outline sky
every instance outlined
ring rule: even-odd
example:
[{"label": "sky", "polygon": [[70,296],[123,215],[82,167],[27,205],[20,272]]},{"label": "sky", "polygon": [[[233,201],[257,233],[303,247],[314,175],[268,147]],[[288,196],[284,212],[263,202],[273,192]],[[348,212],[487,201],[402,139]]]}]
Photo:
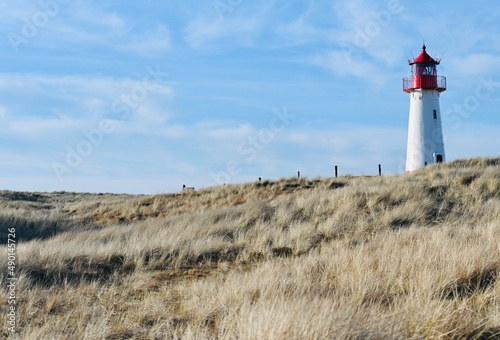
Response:
[{"label": "sky", "polygon": [[216,185],[297,176],[312,178],[333,176],[336,164],[340,175],[375,175],[380,163],[384,174],[404,173],[410,96],[402,91],[402,78],[411,74],[408,61],[419,54],[424,40],[430,55],[441,60],[437,73],[447,77],[447,91],[442,93],[440,101],[447,159],[500,156],[500,6],[496,0],[471,1],[335,0],[286,1],[282,0],[230,0],[110,1],[75,0],[1,1],[0,11],[0,190],[101,192],[155,194],[181,191],[182,185],[198,188]]}]

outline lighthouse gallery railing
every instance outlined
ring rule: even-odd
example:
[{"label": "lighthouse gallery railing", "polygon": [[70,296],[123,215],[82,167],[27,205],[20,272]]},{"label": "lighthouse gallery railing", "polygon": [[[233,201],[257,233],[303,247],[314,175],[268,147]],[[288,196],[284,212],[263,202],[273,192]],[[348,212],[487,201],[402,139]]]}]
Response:
[{"label": "lighthouse gallery railing", "polygon": [[440,76],[420,75],[422,76],[415,76],[407,77],[403,78],[403,91],[408,92],[418,88],[425,89],[435,89],[441,92],[446,90],[446,77]]}]

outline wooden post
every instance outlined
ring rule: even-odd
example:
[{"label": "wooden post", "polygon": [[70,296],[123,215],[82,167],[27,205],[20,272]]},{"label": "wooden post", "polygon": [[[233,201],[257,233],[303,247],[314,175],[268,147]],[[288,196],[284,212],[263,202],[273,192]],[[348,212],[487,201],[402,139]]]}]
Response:
[{"label": "wooden post", "polygon": [[338,175],[338,166],[335,166],[335,176],[337,179]]},{"label": "wooden post", "polygon": [[378,164],[378,168],[379,176],[382,176],[382,171],[381,164]]}]

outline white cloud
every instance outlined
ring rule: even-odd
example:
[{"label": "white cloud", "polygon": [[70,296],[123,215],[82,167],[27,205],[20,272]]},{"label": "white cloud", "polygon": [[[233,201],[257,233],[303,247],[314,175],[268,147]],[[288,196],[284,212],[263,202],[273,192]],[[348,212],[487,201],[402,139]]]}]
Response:
[{"label": "white cloud", "polygon": [[462,76],[477,76],[484,75],[500,71],[500,56],[491,54],[481,53],[475,53],[464,56],[455,57],[446,61],[447,65],[446,66],[447,69],[452,69],[455,74]]},{"label": "white cloud", "polygon": [[308,39],[313,38],[317,34],[321,32],[309,23],[307,23],[302,17],[294,21],[277,27],[276,31],[281,34],[285,37],[295,37],[301,39]]},{"label": "white cloud", "polygon": [[307,134],[301,133],[292,133],[288,138],[290,142],[300,144],[302,144],[308,141],[309,137]]},{"label": "white cloud", "polygon": [[133,52],[138,54],[147,55],[154,53],[166,52],[170,50],[172,46],[171,38],[171,34],[168,28],[163,25],[158,25],[155,30],[137,34],[125,37],[123,43],[118,43],[116,48],[123,50]]},{"label": "white cloud", "polygon": [[164,122],[161,124],[156,124],[149,122],[135,119],[131,121],[114,121],[113,123],[116,128],[115,134],[135,136],[133,135],[140,135],[148,137],[157,137],[171,139],[175,139],[184,138],[188,136],[189,131],[185,126],[177,124],[169,124],[168,122]]},{"label": "white cloud", "polygon": [[316,42],[327,42],[332,40],[332,37],[339,33],[328,27],[316,27],[317,20],[317,16],[323,14],[325,11],[324,5],[313,1],[309,1],[305,10],[298,15],[298,17],[291,21],[284,23],[277,23],[272,26],[275,27],[274,31],[278,34],[281,41],[291,42],[292,47],[294,45],[310,44]]},{"label": "white cloud", "polygon": [[[87,2],[80,2],[77,4],[68,3],[67,7],[63,8],[65,16],[70,20],[65,21],[74,25],[73,27],[77,27],[84,24],[86,28],[91,27],[95,29],[101,29],[109,34],[118,34],[127,31],[129,26],[125,18],[115,11],[105,11],[91,3]],[[91,31],[87,29],[86,32]],[[83,26],[79,27],[83,29]]]},{"label": "white cloud", "polygon": [[322,52],[310,57],[308,61],[315,65],[329,70],[341,77],[352,76],[368,82],[383,85],[391,75],[390,68],[405,60],[401,44],[406,39],[400,31],[398,22],[405,7],[390,5],[394,2],[378,4],[361,0],[356,0],[347,2],[335,2],[332,9],[333,13],[337,18],[335,29],[327,28],[315,33],[318,37],[327,33],[330,37],[329,43],[330,47],[328,52]]},{"label": "white cloud", "polygon": [[[35,155],[27,152],[23,154],[19,154],[18,152],[14,152],[9,150],[2,150],[0,153],[0,159],[2,159],[2,170],[15,170],[33,168],[37,170],[38,172],[47,170],[47,163]],[[4,186],[1,187],[4,188]]]},{"label": "white cloud", "polygon": [[8,112],[7,108],[3,106],[0,106],[0,122],[6,119]]},{"label": "white cloud", "polygon": [[[80,133],[82,129],[98,127],[100,121],[105,118],[112,119],[120,118],[132,126],[124,132],[171,137],[180,137],[184,135],[185,131],[183,127],[169,125],[168,121],[171,117],[168,106],[174,96],[171,88],[164,84],[158,84],[154,87],[146,89],[142,80],[125,79],[115,79],[110,77],[94,76],[65,76],[61,77],[26,74],[0,75],[0,89],[5,96],[0,112],[0,116],[11,135],[18,136],[24,136],[28,138],[49,139]],[[19,102],[18,97],[21,92],[27,100]],[[116,106],[123,110],[128,110],[129,114],[123,115],[124,111],[116,112]],[[8,111],[16,113],[12,115],[6,115]]]},{"label": "white cloud", "polygon": [[241,124],[237,127],[233,128],[223,128],[211,130],[206,133],[208,136],[220,139],[229,139],[240,138],[242,139],[248,136],[256,133],[255,129],[249,124]]},{"label": "white cloud", "polygon": [[155,129],[155,133],[161,136],[169,138],[178,138],[185,137],[188,133],[188,131],[186,127],[179,125],[169,125],[165,127],[160,129]]},{"label": "white cloud", "polygon": [[310,58],[310,63],[329,70],[340,76],[352,76],[363,79],[367,81],[374,81],[378,82],[383,79],[374,62],[367,61],[365,58],[361,60],[350,54],[349,50],[336,50],[328,53],[315,56]]},{"label": "white cloud", "polygon": [[[29,46],[39,48],[47,48],[61,50],[85,51],[90,45],[94,48],[109,49],[120,52],[126,52],[141,55],[149,55],[167,52],[171,49],[171,36],[169,28],[163,23],[154,21],[137,25],[136,12],[129,16],[121,7],[121,3],[115,8],[108,6],[104,8],[92,2],[71,2],[63,3],[41,1],[31,5],[9,4],[3,13],[10,14],[4,18],[0,12],[0,19],[6,24],[3,29],[9,37],[7,40],[12,43],[10,34],[18,35],[13,46],[16,53],[22,52]],[[27,24],[32,27],[28,32],[35,31],[27,37],[25,33]],[[45,18],[41,24],[37,22],[37,18]],[[41,6],[48,2],[50,6]]]},{"label": "white cloud", "polygon": [[185,39],[190,46],[194,48],[199,48],[211,43],[219,42],[220,40],[230,38],[239,45],[250,43],[252,39],[251,34],[257,32],[261,26],[261,22],[254,18],[250,19],[242,18],[234,18],[222,20],[218,19],[203,19],[199,18],[190,22],[187,27],[185,33]]},{"label": "white cloud", "polygon": [[450,128],[447,129],[444,125],[444,130],[446,149],[448,160],[458,158],[464,158],[484,156],[493,157],[500,157],[500,151],[498,147],[500,144],[500,136],[497,131],[500,131],[500,125],[496,124],[483,124],[466,122],[456,129]]},{"label": "white cloud", "polygon": [[[195,175],[197,171],[197,166],[194,165],[185,161],[180,160],[175,163],[175,166],[174,166],[177,171],[190,175]],[[189,183],[188,186],[190,185]]]},{"label": "white cloud", "polygon": [[41,135],[49,135],[55,133],[67,132],[81,129],[86,127],[90,124],[88,121],[65,118],[63,119],[44,119],[36,118],[31,120],[14,120],[9,123],[9,131],[15,135],[24,136],[27,138],[37,138]]},{"label": "white cloud", "polygon": [[164,124],[170,118],[170,114],[166,110],[162,110],[161,108],[148,105],[142,105],[135,109],[133,114],[131,118],[134,122],[146,123],[149,125],[153,125]]}]

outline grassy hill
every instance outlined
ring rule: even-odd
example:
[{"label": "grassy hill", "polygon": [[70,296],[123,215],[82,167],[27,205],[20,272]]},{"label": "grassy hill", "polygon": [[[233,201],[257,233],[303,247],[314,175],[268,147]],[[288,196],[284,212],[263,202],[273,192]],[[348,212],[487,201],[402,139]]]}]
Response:
[{"label": "grassy hill", "polygon": [[[473,159],[432,166],[409,175],[373,177],[346,177],[327,179],[284,179],[218,187],[172,194],[149,196],[100,194],[0,192],[0,241],[1,245],[0,267],[7,268],[7,228],[16,228],[17,252],[17,338],[30,339],[216,339],[308,339],[457,338],[484,339],[500,337],[500,209],[500,159]],[[14,338],[6,329],[8,305],[4,303],[1,310],[2,334]],[[6,269],[0,273],[2,294],[7,295]]]}]

